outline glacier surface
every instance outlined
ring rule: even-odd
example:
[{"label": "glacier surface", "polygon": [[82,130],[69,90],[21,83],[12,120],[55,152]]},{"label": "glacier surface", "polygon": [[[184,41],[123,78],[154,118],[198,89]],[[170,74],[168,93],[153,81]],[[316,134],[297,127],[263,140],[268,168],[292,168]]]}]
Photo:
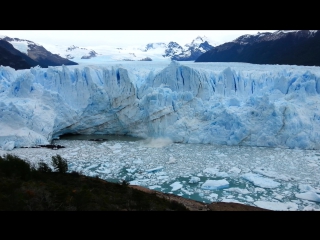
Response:
[{"label": "glacier surface", "polygon": [[320,67],[281,65],[261,65],[242,63],[203,63],[166,61],[158,62],[125,62],[107,62],[103,64],[82,65],[42,68],[38,67],[16,71],[9,67],[0,66],[0,146],[3,150],[49,143],[60,136],[67,133],[82,134],[118,134],[146,138],[165,138],[177,143],[195,143],[290,148],[309,149],[320,149],[320,111],[318,107],[320,99]]}]

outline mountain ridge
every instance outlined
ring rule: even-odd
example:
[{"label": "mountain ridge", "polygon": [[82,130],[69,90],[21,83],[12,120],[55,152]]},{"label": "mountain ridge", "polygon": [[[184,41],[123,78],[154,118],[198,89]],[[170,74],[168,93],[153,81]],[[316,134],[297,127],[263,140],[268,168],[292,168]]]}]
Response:
[{"label": "mountain ridge", "polygon": [[[56,54],[54,54],[49,51],[41,45],[28,40],[16,38],[12,38],[7,36],[0,36],[0,46],[7,51],[2,50],[2,52],[7,57],[1,61],[1,65],[8,66],[15,68],[16,70],[28,68],[38,66],[46,68],[49,66],[74,65],[78,65],[78,63],[71,61]],[[22,62],[25,61],[25,64],[15,64],[16,61]]]},{"label": "mountain ridge", "polygon": [[17,70],[20,69],[24,69],[36,66],[38,65],[38,63],[32,59],[15,48],[14,47],[13,45],[8,42],[4,40],[0,39],[0,64],[4,66],[9,66]]},{"label": "mountain ridge", "polygon": [[257,64],[280,64],[295,65],[320,66],[320,61],[319,57],[320,51],[320,32],[316,30],[280,30],[272,33],[259,33],[255,35],[243,35],[232,41],[218,46],[204,53],[197,58],[194,62],[243,62]]}]

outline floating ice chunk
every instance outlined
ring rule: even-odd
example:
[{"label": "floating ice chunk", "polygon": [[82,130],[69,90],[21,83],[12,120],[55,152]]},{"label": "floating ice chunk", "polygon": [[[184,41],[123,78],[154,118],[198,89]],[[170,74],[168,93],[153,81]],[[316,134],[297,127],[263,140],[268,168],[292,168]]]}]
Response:
[{"label": "floating ice chunk", "polygon": [[181,192],[182,191],[188,195],[191,195],[193,193],[183,188],[181,188]]},{"label": "floating ice chunk", "polygon": [[166,179],[170,177],[168,176],[158,176],[157,179],[160,180]]},{"label": "floating ice chunk", "polygon": [[313,207],[315,206],[306,206],[301,210],[304,211],[320,211],[320,209],[318,208]]},{"label": "floating ice chunk", "polygon": [[309,163],[311,164],[307,164],[308,166],[313,167],[318,167],[318,164],[314,163]]},{"label": "floating ice chunk", "polygon": [[251,182],[255,185],[264,188],[275,188],[280,186],[280,183],[268,178],[262,177],[261,175],[252,173],[246,173],[241,176],[242,178]]},{"label": "floating ice chunk", "polygon": [[278,200],[282,200],[284,197],[284,196],[279,194],[275,194],[274,197],[274,198]]},{"label": "floating ice chunk", "polygon": [[208,180],[204,183],[202,184],[201,188],[203,189],[212,190],[216,190],[226,188],[230,187],[229,186],[229,182],[224,179],[220,180]]},{"label": "floating ice chunk", "polygon": [[177,190],[181,188],[182,188],[183,185],[179,182],[175,182],[170,185],[172,188],[171,192],[172,190],[172,192]]},{"label": "floating ice chunk", "polygon": [[117,150],[121,149],[122,147],[122,145],[118,143],[114,144],[116,145],[110,146],[106,146],[109,148],[114,151]]},{"label": "floating ice chunk", "polygon": [[136,164],[142,164],[144,162],[140,159],[136,159],[138,160],[134,160],[133,163]]},{"label": "floating ice chunk", "polygon": [[200,181],[200,178],[198,177],[192,176],[189,181],[189,183],[196,183]]},{"label": "floating ice chunk", "polygon": [[132,180],[134,181],[130,181],[129,184],[132,185],[140,185],[140,182],[137,180]]},{"label": "floating ice chunk", "polygon": [[10,141],[6,143],[2,146],[2,149],[6,151],[10,151],[14,149],[15,145],[15,142],[14,141]]},{"label": "floating ice chunk", "polygon": [[128,171],[126,172],[132,173],[136,171],[138,169],[134,168],[130,168],[125,170]]},{"label": "floating ice chunk", "polygon": [[258,169],[254,169],[253,172],[269,177],[281,180],[288,181],[291,179],[289,177],[282,174],[280,174],[274,171],[267,170],[263,168],[256,168]]},{"label": "floating ice chunk", "polygon": [[161,186],[157,185],[153,185],[148,187],[150,189],[161,188]]},{"label": "floating ice chunk", "polygon": [[154,173],[162,170],[163,168],[163,166],[160,166],[155,168],[147,170],[145,171],[149,173]]},{"label": "floating ice chunk", "polygon": [[100,170],[101,169],[95,171],[99,173],[107,174],[111,173],[111,170],[107,169],[102,169]]},{"label": "floating ice chunk", "polygon": [[295,194],[295,195],[297,198],[309,200],[309,201],[320,202],[320,195],[319,195],[312,191],[307,191],[309,192]]},{"label": "floating ice chunk", "polygon": [[95,164],[91,165],[85,168],[84,170],[89,170],[95,168],[99,166],[99,164]]},{"label": "floating ice chunk", "polygon": [[219,170],[215,168],[207,168],[202,171],[205,173],[207,173],[215,175],[215,174],[219,172]]},{"label": "floating ice chunk", "polygon": [[116,149],[118,150],[113,150],[113,152],[114,154],[119,153],[122,151],[120,150]]},{"label": "floating ice chunk", "polygon": [[224,198],[223,197],[222,202],[233,203],[238,203],[243,204],[243,203],[237,200],[231,198],[231,199]]},{"label": "floating ice chunk", "polygon": [[316,189],[311,186],[307,184],[299,184],[299,186],[298,186],[300,191],[303,192],[309,192],[307,191],[317,192]]},{"label": "floating ice chunk", "polygon": [[245,199],[249,202],[253,202],[255,200],[253,198],[249,196],[245,196]]},{"label": "floating ice chunk", "polygon": [[163,171],[159,171],[161,172],[156,172],[155,175],[160,176],[167,175],[167,173]]},{"label": "floating ice chunk", "polygon": [[243,189],[235,187],[236,188],[231,188],[223,190],[226,191],[236,192],[242,194],[247,194],[251,192],[246,189]]},{"label": "floating ice chunk", "polygon": [[298,210],[298,206],[296,203],[288,202],[287,203],[277,202],[259,201],[255,201],[254,204],[258,207],[271,210],[278,211],[294,211]]},{"label": "floating ice chunk", "polygon": [[218,194],[214,193],[212,193],[208,196],[211,198],[213,198],[217,199],[218,198]]},{"label": "floating ice chunk", "polygon": [[224,177],[229,177],[229,174],[225,172],[218,172],[215,174],[217,177],[221,177],[226,178]]},{"label": "floating ice chunk", "polygon": [[170,164],[172,164],[177,162],[177,161],[174,157],[170,157],[168,162],[165,163]]},{"label": "floating ice chunk", "polygon": [[239,174],[241,171],[242,170],[236,167],[232,167],[229,171],[230,172]]},{"label": "floating ice chunk", "polygon": [[173,142],[170,138],[164,137],[166,138],[155,138],[147,139],[143,141],[144,146],[154,148],[162,148],[167,146],[173,143]]},{"label": "floating ice chunk", "polygon": [[87,175],[91,177],[92,177],[96,176],[95,172],[87,172]]}]

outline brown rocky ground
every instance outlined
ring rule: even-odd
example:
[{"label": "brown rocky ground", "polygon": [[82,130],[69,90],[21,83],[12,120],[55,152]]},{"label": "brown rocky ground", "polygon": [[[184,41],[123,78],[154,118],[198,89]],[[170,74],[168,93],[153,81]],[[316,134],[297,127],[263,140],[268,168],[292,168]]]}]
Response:
[{"label": "brown rocky ground", "polygon": [[154,193],[159,197],[165,198],[174,201],[181,203],[187,208],[191,211],[272,211],[270,210],[261,208],[242,204],[236,203],[214,202],[210,204],[208,204],[189,199],[184,198],[176,195],[165,193],[164,193],[146,188],[140,186],[134,185],[128,185],[131,187],[150,194]]}]

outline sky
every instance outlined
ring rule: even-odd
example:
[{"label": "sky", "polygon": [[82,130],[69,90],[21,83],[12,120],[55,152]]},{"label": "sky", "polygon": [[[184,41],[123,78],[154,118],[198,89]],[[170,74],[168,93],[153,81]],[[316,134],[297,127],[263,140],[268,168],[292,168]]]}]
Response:
[{"label": "sky", "polygon": [[81,47],[97,46],[102,45],[123,47],[126,46],[138,46],[145,45],[149,43],[164,42],[174,41],[181,45],[189,43],[198,36],[205,36],[215,42],[219,43],[219,45],[233,40],[240,36],[247,34],[255,34],[259,32],[273,32],[277,30],[0,30],[0,35],[29,40],[39,44],[44,43],[56,45],[62,45],[69,46],[73,45]]}]

